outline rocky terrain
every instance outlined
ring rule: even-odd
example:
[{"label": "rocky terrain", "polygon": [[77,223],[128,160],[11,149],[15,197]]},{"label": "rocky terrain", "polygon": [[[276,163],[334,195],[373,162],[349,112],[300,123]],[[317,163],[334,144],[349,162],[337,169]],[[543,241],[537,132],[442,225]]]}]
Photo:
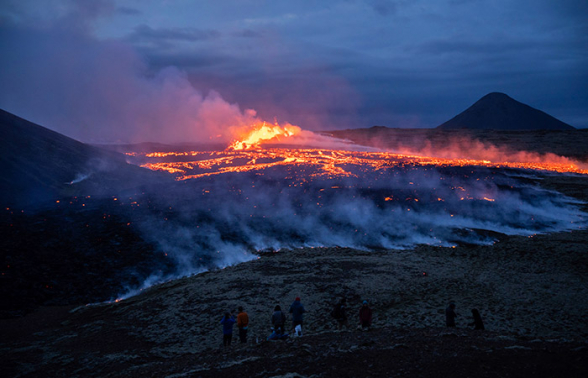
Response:
[{"label": "rocky terrain", "polygon": [[[156,376],[182,377],[233,376],[287,377],[310,376],[461,376],[584,376],[588,368],[588,324],[586,320],[588,288],[588,230],[529,237],[503,237],[491,246],[461,246],[453,248],[420,247],[414,250],[369,252],[342,248],[308,248],[260,254],[256,260],[155,286],[136,296],[120,302],[80,306],[44,307],[24,317],[0,320],[2,365],[9,376],[21,377]],[[303,338],[286,341],[265,341],[270,332],[270,316],[276,303],[287,309],[295,296],[300,296],[307,310]],[[233,311],[242,305],[250,315],[249,344],[223,348],[220,320],[224,311]],[[329,314],[334,303],[342,296],[348,298],[351,328],[338,333]],[[357,311],[363,300],[368,300],[374,311],[374,328],[368,332],[357,331]],[[458,305],[457,330],[444,329],[444,309],[451,299]],[[484,332],[468,330],[473,307],[480,309],[486,328]]]}]

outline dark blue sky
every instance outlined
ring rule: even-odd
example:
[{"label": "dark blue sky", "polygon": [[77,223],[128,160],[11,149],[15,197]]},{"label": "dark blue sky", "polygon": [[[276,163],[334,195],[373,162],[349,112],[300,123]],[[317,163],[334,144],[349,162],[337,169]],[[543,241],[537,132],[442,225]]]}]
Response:
[{"label": "dark blue sky", "polygon": [[271,121],[289,122],[311,130],[364,127],[383,125],[394,127],[436,127],[491,91],[498,91],[544,111],[576,127],[588,127],[588,3],[584,0],[449,0],[427,1],[412,0],[284,1],[238,0],[225,1],[151,0],[3,0],[0,6],[0,107],[83,141],[172,141],[203,140],[218,136],[229,126],[250,122],[255,116]]}]

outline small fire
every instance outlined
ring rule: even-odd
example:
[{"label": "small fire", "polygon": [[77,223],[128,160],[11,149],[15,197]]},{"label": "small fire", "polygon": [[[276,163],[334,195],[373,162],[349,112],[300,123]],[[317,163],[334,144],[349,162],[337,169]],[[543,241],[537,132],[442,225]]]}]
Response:
[{"label": "small fire", "polygon": [[300,133],[301,129],[297,126],[287,124],[281,127],[277,122],[273,125],[269,125],[265,121],[245,130],[241,129],[241,132],[237,132],[240,140],[235,141],[227,148],[231,150],[249,150],[258,147],[261,143],[273,140],[278,140],[282,137],[290,137]]}]

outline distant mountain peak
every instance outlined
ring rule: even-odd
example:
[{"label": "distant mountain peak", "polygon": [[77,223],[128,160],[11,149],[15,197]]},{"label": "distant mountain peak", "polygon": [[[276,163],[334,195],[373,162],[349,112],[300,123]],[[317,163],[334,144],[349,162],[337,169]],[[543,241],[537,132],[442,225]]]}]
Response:
[{"label": "distant mountain peak", "polygon": [[491,92],[481,98],[483,99],[511,99],[512,101],[512,98],[506,94],[501,92]]},{"label": "distant mountain peak", "polygon": [[573,130],[575,128],[557,119],[546,113],[515,100],[506,94],[498,92],[491,92],[480,99],[467,109],[453,118],[439,126],[440,129],[484,129],[507,130],[535,130],[539,129],[558,130]]}]

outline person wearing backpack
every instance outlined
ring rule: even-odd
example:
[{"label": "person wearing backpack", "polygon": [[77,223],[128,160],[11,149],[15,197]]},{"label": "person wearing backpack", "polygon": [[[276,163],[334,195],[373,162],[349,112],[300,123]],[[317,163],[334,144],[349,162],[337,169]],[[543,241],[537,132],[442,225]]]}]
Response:
[{"label": "person wearing backpack", "polygon": [[274,332],[278,335],[282,335],[284,332],[284,327],[286,320],[285,314],[281,311],[281,307],[277,304],[274,309],[274,312],[271,319],[272,324],[274,328]]}]

